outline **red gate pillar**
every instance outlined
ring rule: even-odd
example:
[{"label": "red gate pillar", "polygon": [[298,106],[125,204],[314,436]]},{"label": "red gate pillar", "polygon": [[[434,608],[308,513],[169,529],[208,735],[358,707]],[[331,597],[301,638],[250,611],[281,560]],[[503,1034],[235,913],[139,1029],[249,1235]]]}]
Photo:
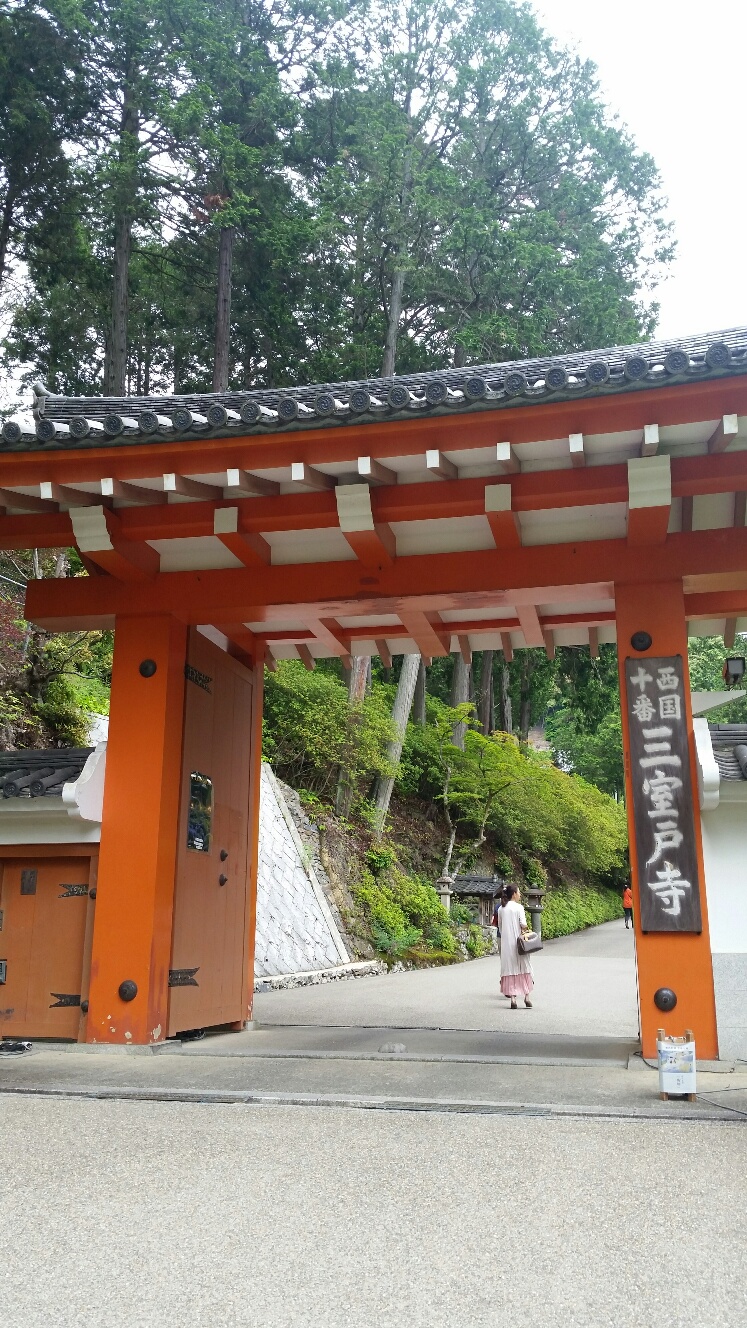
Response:
[{"label": "red gate pillar", "polygon": [[168,989],[181,777],[187,628],[169,616],[119,618],[116,622],[109,733],[86,1036],[88,1042],[147,1044],[165,1039],[168,1026]]},{"label": "red gate pillar", "polygon": [[[615,585],[615,596],[626,792],[634,904],[639,880],[634,822],[629,730],[625,694],[625,659],[681,655],[683,660],[686,711],[692,787],[695,799],[694,818],[702,916],[702,933],[641,933],[639,907],[634,907],[643,1056],[656,1058],[656,1029],[664,1026],[669,1035],[681,1036],[687,1028],[694,1030],[698,1059],[715,1059],[718,1054],[714,990],[705,885],[699,809],[697,802],[697,778],[687,652],[687,630],[682,582],[641,585]],[[675,990],[678,1002],[672,1013],[664,1014],[654,1005],[654,992],[663,986]],[[648,632],[653,643],[647,652],[637,652],[630,643],[634,632]]]}]

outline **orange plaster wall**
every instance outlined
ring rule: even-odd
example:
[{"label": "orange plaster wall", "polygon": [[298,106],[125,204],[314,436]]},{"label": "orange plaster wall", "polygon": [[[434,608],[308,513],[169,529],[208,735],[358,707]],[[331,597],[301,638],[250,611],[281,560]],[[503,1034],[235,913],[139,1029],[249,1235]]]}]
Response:
[{"label": "orange plaster wall", "polygon": [[[662,1026],[669,1035],[681,1036],[687,1028],[694,1030],[698,1059],[715,1059],[718,1054],[714,991],[699,813],[696,805],[694,819],[700,881],[700,893],[703,927],[702,934],[640,933],[639,909],[634,906],[643,1056],[656,1058],[656,1030]],[[682,655],[685,681],[685,702],[689,737],[692,787],[697,800],[697,778],[687,658],[687,634],[683,591],[681,581],[645,585],[615,585],[615,592],[628,818],[634,901],[636,905],[638,875],[632,802],[629,735],[626,713],[624,659]],[[677,1005],[670,1014],[661,1013],[654,1004],[653,995],[659,987],[670,987],[677,993]],[[628,644],[635,631],[648,631],[654,640],[649,652],[639,654]]]}]

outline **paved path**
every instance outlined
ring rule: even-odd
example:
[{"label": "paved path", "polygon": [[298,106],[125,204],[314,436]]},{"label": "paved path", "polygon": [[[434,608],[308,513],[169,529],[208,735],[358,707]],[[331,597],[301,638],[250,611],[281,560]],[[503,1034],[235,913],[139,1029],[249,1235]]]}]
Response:
[{"label": "paved path", "polygon": [[538,1328],[729,1328],[747,1321],[744,1206],[747,1130],[722,1124],[527,1119],[427,1114],[10,1098],[0,1096],[2,1258],[0,1288],[3,1322],[25,1328],[182,1328],[195,1323],[211,1328],[347,1328],[358,1324],[387,1328],[513,1328],[519,1323]]},{"label": "paved path", "polygon": [[550,942],[533,959],[535,976],[534,1009],[513,1011],[500,993],[500,958],[494,957],[445,967],[343,981],[290,990],[256,993],[254,1011],[258,1025],[299,1025],[486,1030],[633,1038],[639,1035],[633,933],[619,920]]}]

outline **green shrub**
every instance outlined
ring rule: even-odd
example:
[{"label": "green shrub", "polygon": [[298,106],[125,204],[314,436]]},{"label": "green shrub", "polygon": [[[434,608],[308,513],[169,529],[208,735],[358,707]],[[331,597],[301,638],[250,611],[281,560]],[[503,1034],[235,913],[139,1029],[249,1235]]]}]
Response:
[{"label": "green shrub", "polygon": [[426,937],[428,945],[431,949],[439,951],[444,954],[456,955],[458,948],[458,941],[453,931],[444,923],[434,923],[428,928]]},{"label": "green shrub", "polygon": [[466,942],[466,949],[472,958],[478,958],[484,956],[488,950],[488,946],[480,928],[476,925],[471,925],[468,938]]},{"label": "green shrub", "polygon": [[384,844],[375,844],[369,850],[366,856],[367,865],[372,873],[377,878],[391,869],[396,861],[396,853],[391,846]]},{"label": "green shrub", "polygon": [[526,882],[530,886],[539,889],[545,889],[547,884],[548,874],[543,864],[537,858],[527,857],[522,860],[522,868]]},{"label": "green shrub", "polygon": [[498,851],[495,855],[495,870],[496,874],[505,879],[511,879],[514,868],[511,858],[504,852]]},{"label": "green shrub", "polygon": [[44,699],[37,707],[37,711],[42,720],[55,734],[58,741],[62,746],[75,747],[82,747],[87,745],[89,721],[88,715],[78,704],[75,694],[64,677],[58,677],[49,682],[45,690]]},{"label": "green shrub", "polygon": [[473,923],[475,919],[475,915],[474,910],[465,903],[452,901],[449,915],[454,925],[469,925]]},{"label": "green shrub", "polygon": [[551,889],[545,897],[542,918],[542,934],[545,939],[571,934],[578,931],[622,916],[622,904],[620,895],[602,887],[598,889],[573,886],[565,886]]}]

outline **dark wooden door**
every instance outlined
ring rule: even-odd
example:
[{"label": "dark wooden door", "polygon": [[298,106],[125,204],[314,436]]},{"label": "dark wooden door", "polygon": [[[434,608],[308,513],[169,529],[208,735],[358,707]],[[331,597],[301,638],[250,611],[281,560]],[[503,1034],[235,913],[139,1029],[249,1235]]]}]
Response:
[{"label": "dark wooden door", "polygon": [[6,961],[6,981],[0,985],[0,1032],[6,1036],[78,1039],[81,1023],[81,1000],[88,916],[93,904],[89,897],[91,858],[82,857],[31,857],[23,859],[5,859],[2,864],[0,958]]},{"label": "dark wooden door", "polygon": [[248,845],[252,680],[250,672],[196,632],[189,634],[182,792],[175,898],[170,1001],[169,1035],[188,1030],[245,1020],[244,960],[247,937]]}]

